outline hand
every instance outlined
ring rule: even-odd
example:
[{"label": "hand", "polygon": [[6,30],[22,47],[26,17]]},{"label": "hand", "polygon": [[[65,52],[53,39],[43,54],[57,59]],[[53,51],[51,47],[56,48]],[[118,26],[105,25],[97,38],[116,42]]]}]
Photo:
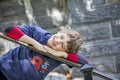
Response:
[{"label": "hand", "polygon": [[68,54],[66,52],[60,51],[55,50],[50,48],[47,46],[43,45],[44,48],[46,52],[58,57],[60,57],[67,58]]}]

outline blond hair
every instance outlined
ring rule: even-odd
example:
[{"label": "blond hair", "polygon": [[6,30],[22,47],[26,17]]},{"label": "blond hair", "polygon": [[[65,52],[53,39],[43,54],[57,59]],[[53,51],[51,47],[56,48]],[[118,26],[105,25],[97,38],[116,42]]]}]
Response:
[{"label": "blond hair", "polygon": [[70,42],[69,40],[68,44],[67,48],[68,46],[67,52],[73,53],[77,53],[75,54],[79,53],[80,49],[81,51],[82,39],[80,35],[77,31],[69,29],[67,30],[63,30],[59,31],[59,32],[67,34],[70,38]]}]

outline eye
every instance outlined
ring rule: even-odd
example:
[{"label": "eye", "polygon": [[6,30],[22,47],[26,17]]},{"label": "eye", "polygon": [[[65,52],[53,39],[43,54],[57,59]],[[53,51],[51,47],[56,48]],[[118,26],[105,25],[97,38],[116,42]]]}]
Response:
[{"label": "eye", "polygon": [[63,36],[61,36],[61,39],[63,39]]},{"label": "eye", "polygon": [[65,47],[63,43],[62,42],[61,46],[64,50],[65,48]]},{"label": "eye", "polygon": [[[65,49],[65,45],[63,41],[61,44],[61,46],[64,50]],[[60,40],[64,40],[64,36],[62,34],[60,38],[62,39]]]}]

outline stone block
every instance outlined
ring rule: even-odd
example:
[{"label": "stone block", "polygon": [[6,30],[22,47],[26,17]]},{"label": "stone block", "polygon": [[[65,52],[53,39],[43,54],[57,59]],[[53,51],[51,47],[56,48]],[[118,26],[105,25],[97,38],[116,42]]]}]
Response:
[{"label": "stone block", "polygon": [[44,29],[50,29],[57,28],[57,26],[54,26],[52,20],[52,18],[45,16],[47,17],[37,17],[36,20],[38,23],[38,25],[42,26]]},{"label": "stone block", "polygon": [[118,56],[115,56],[115,61],[116,71],[120,73],[120,55],[116,55]]},{"label": "stone block", "polygon": [[97,24],[87,25],[82,26],[74,25],[70,28],[72,28],[78,31],[82,36],[84,41],[92,41],[101,40],[110,39],[112,35],[111,34],[111,28],[109,23],[101,23]]},{"label": "stone block", "polygon": [[10,25],[23,25],[21,26],[28,25],[29,24],[28,20],[23,19],[25,20],[16,19],[18,20],[14,20],[10,21],[12,20],[1,22],[0,25],[0,32],[2,32],[3,33],[5,28],[6,28]]},{"label": "stone block", "polygon": [[120,20],[115,20],[117,21],[113,21],[111,24],[112,30],[112,34],[114,38],[116,37],[120,37]]},{"label": "stone block", "polygon": [[107,56],[105,57],[93,58],[91,59],[91,63],[90,64],[94,66],[96,70],[98,70],[99,71],[107,74],[108,72],[109,74],[112,73],[117,72],[116,68],[115,59],[114,60],[115,56]]},{"label": "stone block", "polygon": [[120,39],[115,39],[111,40],[107,40],[99,41],[94,42],[96,41],[92,42],[86,43],[83,44],[81,53],[84,55],[88,56],[89,57],[97,57],[100,56],[98,57],[103,56],[109,56],[107,55],[111,56],[110,55],[112,56],[117,54],[118,56],[120,54],[120,50],[119,52],[120,46]]},{"label": "stone block", "polygon": [[84,24],[93,23],[101,21],[107,21],[115,19],[119,19],[120,18],[119,14],[120,16],[120,5],[119,5],[120,3],[113,4],[109,5],[101,6],[99,4],[99,7],[95,7],[95,9],[91,11],[87,11],[85,7],[86,7],[85,3],[83,1],[79,0],[73,1],[74,0],[69,0],[68,5],[69,12],[69,16],[72,22],[70,23],[76,24],[80,24],[78,25]]},{"label": "stone block", "polygon": [[[0,13],[0,17],[7,18],[13,16],[17,16],[26,14],[25,13],[25,9],[23,5],[21,5],[16,1],[10,1],[6,2],[0,3],[0,11],[3,13]],[[22,2],[23,4],[23,1]]]},{"label": "stone block", "polygon": [[33,9],[35,13],[33,13],[37,15],[38,14],[42,16],[46,16],[52,13],[50,12],[55,8],[61,10],[62,10],[63,6],[59,3],[62,1],[56,0],[46,0],[48,1],[44,0],[31,0],[32,5],[31,3]]},{"label": "stone block", "polygon": [[79,68],[77,68],[73,67],[72,69],[71,67],[71,70],[73,78],[80,78],[84,76],[82,72],[81,72]]},{"label": "stone block", "polygon": [[21,20],[23,19],[14,19],[11,21],[12,20],[7,21],[7,20],[3,22],[0,22],[0,32],[4,30],[8,25],[24,25],[29,24],[28,20],[26,19]]},{"label": "stone block", "polygon": [[63,25],[64,23],[64,18],[63,15],[64,17],[64,12],[61,11],[65,10],[62,8],[64,8],[61,0],[57,0],[53,1],[55,0],[48,1],[44,0],[38,1],[40,0],[31,0],[32,5],[31,3],[34,13],[34,14],[36,18],[36,20],[38,24],[39,25],[43,26],[45,29],[56,28],[56,26]]}]

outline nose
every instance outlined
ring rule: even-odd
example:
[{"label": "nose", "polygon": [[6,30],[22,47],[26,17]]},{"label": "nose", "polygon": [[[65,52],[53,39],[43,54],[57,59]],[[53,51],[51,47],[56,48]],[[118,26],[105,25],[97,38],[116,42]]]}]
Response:
[{"label": "nose", "polygon": [[57,44],[62,43],[62,40],[61,39],[57,39],[56,42]]}]

